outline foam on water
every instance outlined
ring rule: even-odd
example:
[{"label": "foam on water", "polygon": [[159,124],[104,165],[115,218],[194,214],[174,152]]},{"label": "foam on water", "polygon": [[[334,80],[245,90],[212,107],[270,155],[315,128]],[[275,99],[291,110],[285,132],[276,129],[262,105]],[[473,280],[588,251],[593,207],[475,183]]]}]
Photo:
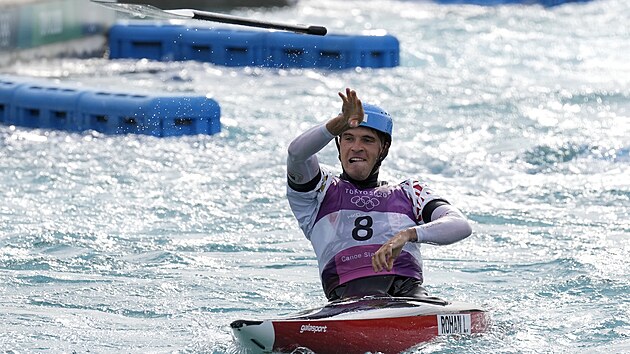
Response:
[{"label": "foam on water", "polygon": [[[482,304],[491,311],[494,323],[491,333],[471,338],[444,338],[420,346],[416,352],[452,353],[504,352],[525,353],[628,352],[630,348],[628,257],[630,250],[630,70],[626,53],[630,53],[630,30],[623,18],[630,18],[630,5],[624,1],[597,1],[546,8],[535,6],[445,6],[413,1],[302,1],[295,7],[270,10],[243,10],[239,15],[326,25],[331,32],[354,33],[383,29],[401,39],[401,67],[339,71],[227,68],[192,62],[157,63],[142,60],[66,59],[16,63],[0,72],[73,85],[121,90],[191,92],[210,95],[222,105],[222,134],[162,139],[144,136],[106,136],[94,133],[74,134],[0,126],[0,322],[0,348],[12,352],[186,352],[239,353],[227,326],[233,319],[270,317],[324,304],[315,257],[292,217],[285,198],[285,150],[291,139],[301,131],[336,114],[340,106],[336,92],[350,85],[366,101],[384,106],[395,118],[394,142],[381,176],[393,182],[414,175],[425,179],[466,213],[473,224],[474,235],[460,243],[444,247],[425,246],[426,286],[434,296]],[[337,169],[337,151],[330,145],[320,155],[321,163]]]}]

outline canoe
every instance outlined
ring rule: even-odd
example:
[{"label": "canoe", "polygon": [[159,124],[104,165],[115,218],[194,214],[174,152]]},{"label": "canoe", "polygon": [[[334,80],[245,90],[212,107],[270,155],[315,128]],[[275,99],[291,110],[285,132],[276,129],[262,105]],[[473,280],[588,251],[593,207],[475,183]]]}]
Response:
[{"label": "canoe", "polygon": [[307,349],[319,354],[334,353],[363,353],[368,352],[399,353],[440,336],[449,335],[472,335],[485,332],[489,326],[490,322],[488,313],[478,306],[462,302],[451,302],[432,297],[424,298],[366,297],[333,302],[321,307],[273,319],[253,320],[236,320],[230,324],[235,340],[254,353],[285,352],[290,353],[297,349]]}]

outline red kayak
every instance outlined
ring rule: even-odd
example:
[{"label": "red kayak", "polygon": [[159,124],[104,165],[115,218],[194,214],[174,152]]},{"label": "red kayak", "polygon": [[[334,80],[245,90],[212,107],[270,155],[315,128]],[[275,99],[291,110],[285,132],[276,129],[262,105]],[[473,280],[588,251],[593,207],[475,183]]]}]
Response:
[{"label": "red kayak", "polygon": [[485,332],[489,326],[489,316],[485,311],[474,305],[458,302],[449,302],[436,298],[422,298],[367,297],[363,298],[332,302],[323,307],[305,311],[285,317],[258,321],[238,320],[230,324],[236,339],[240,344],[254,352],[260,353],[277,352],[291,352],[298,348],[305,348],[319,354],[334,353],[346,354],[371,352],[398,353],[442,335],[467,335]]}]

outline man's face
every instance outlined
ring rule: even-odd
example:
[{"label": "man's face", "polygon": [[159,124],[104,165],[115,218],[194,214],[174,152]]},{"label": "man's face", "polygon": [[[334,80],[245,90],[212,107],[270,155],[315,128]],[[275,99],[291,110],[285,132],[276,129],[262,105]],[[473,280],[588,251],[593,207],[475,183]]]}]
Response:
[{"label": "man's face", "polygon": [[370,173],[380,157],[382,150],[382,143],[378,135],[374,130],[364,127],[350,128],[340,135],[340,154],[342,166],[345,172],[352,178],[359,181],[365,180],[369,177]]}]

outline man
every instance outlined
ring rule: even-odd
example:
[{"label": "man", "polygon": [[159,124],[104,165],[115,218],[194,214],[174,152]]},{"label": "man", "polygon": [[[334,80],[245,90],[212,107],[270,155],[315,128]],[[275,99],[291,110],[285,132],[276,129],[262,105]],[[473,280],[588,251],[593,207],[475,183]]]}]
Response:
[{"label": "man", "polygon": [[[419,180],[410,179],[396,185],[388,185],[378,180],[379,169],[389,150],[392,140],[392,120],[388,113],[377,107],[362,103],[354,90],[346,89],[345,94],[339,93],[343,103],[341,113],[336,117],[301,134],[289,145],[287,165],[288,179],[287,197],[292,210],[306,236],[311,242],[317,256],[323,289],[328,299],[333,300],[370,295],[427,297],[426,290],[422,287],[423,277],[420,243],[445,245],[467,238],[473,231],[463,214]],[[319,166],[316,154],[335,138],[343,173],[337,177]]]}]

